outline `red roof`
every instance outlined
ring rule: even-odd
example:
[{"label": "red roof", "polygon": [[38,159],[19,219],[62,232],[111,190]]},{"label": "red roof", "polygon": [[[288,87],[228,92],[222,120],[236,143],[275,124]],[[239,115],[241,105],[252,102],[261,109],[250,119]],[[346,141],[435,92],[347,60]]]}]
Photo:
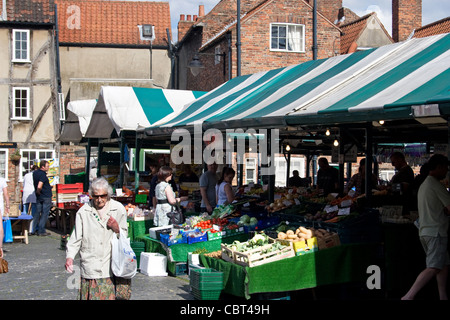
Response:
[{"label": "red roof", "polygon": [[[7,0],[6,3],[6,22],[13,22],[46,24],[50,24],[54,23],[54,0]],[[3,9],[3,1],[0,1],[0,14]]]},{"label": "red roof", "polygon": [[167,28],[171,34],[170,9],[168,2],[128,1],[88,0],[55,0],[58,10],[59,40],[61,44],[74,44],[113,45],[127,45],[131,46],[140,45],[150,46],[150,41],[141,39],[138,25],[149,24],[154,25],[155,37],[152,43],[153,46],[167,46]]},{"label": "red roof", "polygon": [[418,38],[420,38],[435,35],[446,33],[450,33],[450,17],[449,17],[442,19],[429,24],[415,30],[413,37]]}]

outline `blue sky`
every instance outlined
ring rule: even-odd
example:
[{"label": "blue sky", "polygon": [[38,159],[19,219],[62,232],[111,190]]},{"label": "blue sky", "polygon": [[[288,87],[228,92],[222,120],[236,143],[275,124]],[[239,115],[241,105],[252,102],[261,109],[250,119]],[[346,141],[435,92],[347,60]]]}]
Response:
[{"label": "blue sky", "polygon": [[[392,0],[343,0],[343,6],[350,9],[360,16],[362,16],[370,12],[375,11],[388,32],[391,34],[392,30],[391,16],[392,12],[391,7]],[[167,0],[170,4],[173,42],[177,40],[177,25],[181,14],[189,15],[197,15],[199,5],[204,5],[206,14],[220,1],[218,0],[193,0],[189,1],[181,0]],[[450,16],[450,0],[422,0],[422,25],[425,25],[443,18]]]}]

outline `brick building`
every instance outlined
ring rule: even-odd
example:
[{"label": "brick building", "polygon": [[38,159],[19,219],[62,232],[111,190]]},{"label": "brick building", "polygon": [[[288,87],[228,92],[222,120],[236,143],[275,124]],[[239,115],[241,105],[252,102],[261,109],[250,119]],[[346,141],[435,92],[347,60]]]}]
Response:
[{"label": "brick building", "polygon": [[[313,12],[312,1],[294,0],[283,1],[275,0],[247,0],[241,2],[241,19],[240,23],[241,45],[241,75],[250,74],[260,71],[273,69],[305,62],[313,59]],[[198,15],[195,20],[180,21],[179,25],[178,78],[178,89],[199,90],[208,91],[237,75],[237,55],[235,45],[237,41],[237,16],[236,1],[228,0],[221,0],[206,16],[201,5]],[[338,18],[342,4],[342,0],[329,0],[321,3],[317,11],[317,59],[326,58],[339,54],[341,29],[333,22]],[[204,66],[203,70],[195,76],[186,68],[196,54]],[[180,17],[184,20],[184,14]]]}]

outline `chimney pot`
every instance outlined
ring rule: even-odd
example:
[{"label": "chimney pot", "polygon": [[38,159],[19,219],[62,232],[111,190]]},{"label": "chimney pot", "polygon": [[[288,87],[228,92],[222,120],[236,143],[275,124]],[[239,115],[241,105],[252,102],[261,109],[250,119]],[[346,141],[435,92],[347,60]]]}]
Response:
[{"label": "chimney pot", "polygon": [[199,11],[198,16],[201,17],[205,15],[204,9],[204,5],[199,5]]},{"label": "chimney pot", "polygon": [[184,21],[185,19],[185,15],[184,14],[180,14],[180,21]]},{"label": "chimney pot", "polygon": [[187,21],[191,21],[191,15],[187,15]]}]

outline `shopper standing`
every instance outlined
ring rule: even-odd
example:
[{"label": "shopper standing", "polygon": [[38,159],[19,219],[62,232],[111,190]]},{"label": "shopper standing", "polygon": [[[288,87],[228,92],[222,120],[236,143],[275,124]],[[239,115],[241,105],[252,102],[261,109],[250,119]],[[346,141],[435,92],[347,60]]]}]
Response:
[{"label": "shopper standing", "polygon": [[0,258],[4,257],[3,256],[3,250],[2,248],[4,236],[3,223],[3,216],[5,215],[9,215],[10,204],[9,199],[6,180],[4,178],[0,177],[0,189],[1,193],[0,198],[0,216],[1,220],[0,227]]},{"label": "shopper standing", "polygon": [[40,236],[46,236],[51,234],[47,233],[45,228],[48,218],[49,213],[52,205],[52,188],[50,185],[47,175],[49,168],[49,162],[43,159],[40,163],[39,169],[33,172],[33,177],[34,185],[36,196],[36,214],[33,218],[33,224],[35,227],[35,232]]},{"label": "shopper standing", "polygon": [[217,177],[216,173],[218,166],[216,163],[206,165],[208,170],[201,175],[199,181],[200,190],[202,199],[200,208],[202,212],[206,212],[211,213],[216,206],[216,191]]},{"label": "shopper standing", "polygon": [[402,300],[412,300],[421,289],[436,276],[440,300],[448,300],[446,289],[447,283],[448,267],[450,260],[447,249],[448,239],[449,216],[450,204],[450,195],[445,187],[440,181],[446,178],[448,170],[448,158],[440,154],[436,154],[431,157],[428,163],[429,169],[429,175],[420,186],[418,194],[419,230],[419,237],[426,254],[426,268],[420,273],[412,286]]},{"label": "shopper standing", "polygon": [[36,215],[36,196],[33,178],[33,174],[36,169],[38,169],[37,165],[33,165],[30,172],[27,173],[24,177],[23,184],[23,188],[22,203],[24,207],[26,213],[32,215],[33,219],[31,226],[31,234],[35,234],[37,230],[37,225],[34,224],[34,218]]}]

